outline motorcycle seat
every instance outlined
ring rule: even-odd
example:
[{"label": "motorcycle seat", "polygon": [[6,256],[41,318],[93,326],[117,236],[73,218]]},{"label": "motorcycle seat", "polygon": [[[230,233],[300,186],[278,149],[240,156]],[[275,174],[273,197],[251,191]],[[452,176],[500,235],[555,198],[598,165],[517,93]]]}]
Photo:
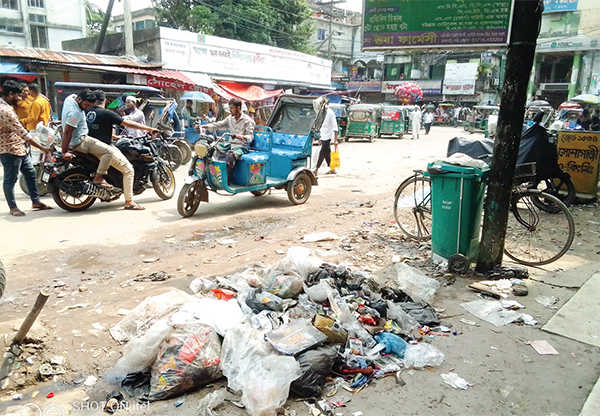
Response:
[{"label": "motorcycle seat", "polygon": [[99,161],[94,155],[86,153],[74,151],[71,151],[76,157],[77,158],[90,160],[88,161],[95,163],[99,163]]}]

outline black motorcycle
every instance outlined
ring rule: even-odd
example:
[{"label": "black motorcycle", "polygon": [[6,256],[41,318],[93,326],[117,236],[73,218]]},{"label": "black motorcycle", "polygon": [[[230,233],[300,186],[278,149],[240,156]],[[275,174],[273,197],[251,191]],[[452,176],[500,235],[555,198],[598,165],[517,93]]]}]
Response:
[{"label": "black motorcycle", "polygon": [[[74,152],[75,156],[71,161],[65,161],[60,153],[55,154],[52,162],[46,164],[42,176],[42,181],[51,185],[53,199],[60,208],[72,212],[85,210],[92,206],[97,199],[107,203],[116,200],[123,194],[123,181],[122,174],[111,166],[104,178],[114,188],[108,189],[92,183],[99,162],[97,158],[89,154]],[[115,145],[133,165],[134,171],[134,180],[133,191],[134,195],[139,195],[147,189],[153,187],[158,196],[164,200],[171,199],[175,192],[175,177],[167,162],[160,157],[159,151],[154,141],[150,136],[138,138],[121,138]]]}]

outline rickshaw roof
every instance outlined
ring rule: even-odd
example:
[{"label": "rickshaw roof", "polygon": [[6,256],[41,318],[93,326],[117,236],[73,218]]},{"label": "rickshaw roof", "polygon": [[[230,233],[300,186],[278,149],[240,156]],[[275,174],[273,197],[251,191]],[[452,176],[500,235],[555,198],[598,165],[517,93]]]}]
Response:
[{"label": "rickshaw roof", "polygon": [[381,105],[382,110],[394,110],[398,111],[403,109],[405,108],[404,106],[394,105]]},{"label": "rickshaw roof", "polygon": [[319,129],[324,117],[319,115],[324,113],[322,109],[318,112],[313,109],[313,102],[317,97],[293,95],[281,95],[275,104],[272,112],[267,122],[267,126],[272,128],[274,132],[280,132],[289,134],[304,135],[309,134],[312,129]]},{"label": "rickshaw roof", "polygon": [[377,104],[354,104],[356,105],[352,105],[349,107],[349,111],[356,110],[374,110],[381,109],[381,105]]}]

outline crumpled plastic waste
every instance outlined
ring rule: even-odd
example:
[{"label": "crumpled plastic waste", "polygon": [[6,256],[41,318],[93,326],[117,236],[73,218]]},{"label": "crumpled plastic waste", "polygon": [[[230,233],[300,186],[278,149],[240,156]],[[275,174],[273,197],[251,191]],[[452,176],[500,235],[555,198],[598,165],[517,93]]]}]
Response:
[{"label": "crumpled plastic waste", "polygon": [[217,414],[214,410],[222,404],[223,404],[227,396],[227,392],[225,388],[220,389],[208,394],[202,399],[198,403],[199,416],[216,416]]},{"label": "crumpled plastic waste", "polygon": [[303,397],[319,397],[329,374],[340,349],[340,345],[333,345],[325,347],[320,347],[316,349],[307,351],[297,356],[296,359],[303,373],[301,377],[291,383],[291,389],[292,391]]},{"label": "crumpled plastic waste", "polygon": [[293,357],[279,355],[262,339],[263,335],[261,331],[256,330],[247,325],[241,325],[227,332],[223,341],[221,363],[223,373],[228,381],[228,385],[232,390],[242,392],[242,402],[251,416],[265,416],[273,414],[275,410],[284,404],[289,394],[290,383],[301,376],[302,372],[298,363]]},{"label": "crumpled plastic waste", "polygon": [[460,377],[456,373],[452,372],[444,374],[440,374],[444,382],[449,385],[456,389],[460,389],[467,390],[467,388],[472,385],[471,384],[467,382],[467,381]]},{"label": "crumpled plastic waste", "polygon": [[421,300],[428,303],[432,302],[436,291],[439,288],[440,284],[437,280],[430,278],[419,270],[404,263],[399,263],[395,265],[396,269],[399,288],[412,298],[415,300]]},{"label": "crumpled plastic waste", "polygon": [[427,367],[436,367],[442,364],[444,360],[444,355],[440,350],[431,344],[424,343],[420,343],[415,345],[407,345],[404,357],[404,363],[406,368],[414,368],[421,369]]},{"label": "crumpled plastic waste", "polygon": [[385,353],[389,354],[393,353],[400,358],[403,358],[408,344],[403,339],[396,335],[390,333],[384,332],[375,335],[375,340],[379,343],[385,345]]},{"label": "crumpled plastic waste", "polygon": [[502,326],[515,321],[521,318],[522,313],[520,312],[503,308],[501,302],[499,301],[481,299],[465,303],[461,303],[461,306],[466,310],[475,316],[496,326]]},{"label": "crumpled plastic waste", "polygon": [[304,319],[299,318],[294,320],[287,324],[266,334],[265,338],[275,349],[283,354],[290,355],[295,355],[323,342],[327,339],[327,336],[310,324],[307,324]]}]

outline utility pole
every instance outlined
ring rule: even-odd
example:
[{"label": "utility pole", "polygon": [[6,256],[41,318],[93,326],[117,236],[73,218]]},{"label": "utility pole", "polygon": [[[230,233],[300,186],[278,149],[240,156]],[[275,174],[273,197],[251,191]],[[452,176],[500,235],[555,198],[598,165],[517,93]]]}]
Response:
[{"label": "utility pole", "polygon": [[134,56],[133,30],[132,18],[131,13],[131,0],[124,0],[124,28],[125,46],[126,56]]},{"label": "utility pole", "polygon": [[112,10],[115,0],[109,0],[100,33],[98,41],[96,45],[95,51],[96,55],[101,53],[104,39],[107,29],[109,23],[111,18]]},{"label": "utility pole", "polygon": [[330,5],[329,18],[329,31],[328,52],[328,59],[331,60],[332,54],[332,41],[333,33],[332,29],[333,11],[333,1],[332,1],[328,4]]},{"label": "utility pole", "polygon": [[521,135],[529,77],[532,68],[543,8],[543,0],[516,0],[513,13],[512,30],[507,56],[505,80],[501,100],[500,112],[487,193],[484,209],[484,219],[477,270],[481,272],[488,271],[501,264],[502,260],[513,180]]}]

